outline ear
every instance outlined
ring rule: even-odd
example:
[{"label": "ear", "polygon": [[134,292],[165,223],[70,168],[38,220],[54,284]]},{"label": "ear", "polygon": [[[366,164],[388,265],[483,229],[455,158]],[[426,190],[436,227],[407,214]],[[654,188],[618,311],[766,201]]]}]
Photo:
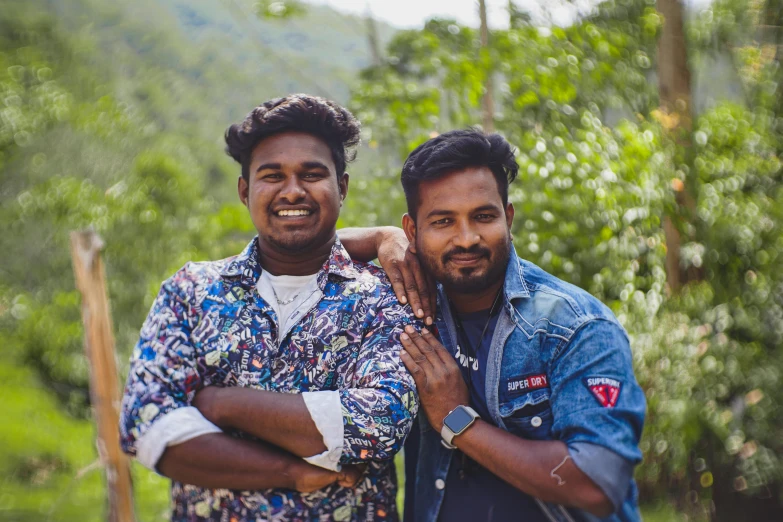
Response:
[{"label": "ear", "polygon": [[409,242],[409,248],[412,253],[416,254],[416,224],[413,218],[407,213],[404,213],[402,220],[402,227],[404,231]]},{"label": "ear", "polygon": [[507,225],[509,230],[511,230],[514,216],[515,212],[513,204],[510,202],[506,205],[505,213]]},{"label": "ear", "polygon": [[244,177],[240,175],[238,179],[238,183],[237,187],[238,193],[239,198],[243,205],[249,208],[248,204],[249,194],[249,186],[248,182]]},{"label": "ear", "polygon": [[342,206],[342,204],[347,196],[348,192],[349,179],[349,175],[346,171],[342,176],[338,182],[340,191],[341,199],[340,205]]}]

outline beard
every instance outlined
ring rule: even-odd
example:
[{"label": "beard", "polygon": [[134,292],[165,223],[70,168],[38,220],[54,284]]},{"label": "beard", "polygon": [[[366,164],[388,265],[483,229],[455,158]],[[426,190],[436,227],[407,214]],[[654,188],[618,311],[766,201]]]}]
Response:
[{"label": "beard", "polygon": [[310,231],[296,231],[294,232],[265,237],[267,241],[282,251],[286,251],[292,253],[296,253],[305,252],[316,244],[318,237]]},{"label": "beard", "polygon": [[[421,245],[416,246],[420,254],[419,258],[425,269],[439,282],[443,285],[445,290],[465,294],[480,293],[498,281],[504,279],[511,248],[511,241],[510,236],[494,250],[476,245],[468,249],[456,247],[440,255],[423,250]],[[475,267],[455,267],[449,264],[449,260],[456,254],[464,254],[477,255],[489,261],[481,266]]]}]

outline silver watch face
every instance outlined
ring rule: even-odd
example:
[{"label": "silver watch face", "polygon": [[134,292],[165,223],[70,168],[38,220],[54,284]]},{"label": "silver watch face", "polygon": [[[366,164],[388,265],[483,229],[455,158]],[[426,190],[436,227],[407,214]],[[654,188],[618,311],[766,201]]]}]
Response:
[{"label": "silver watch face", "polygon": [[453,433],[458,434],[471,424],[474,418],[464,407],[460,406],[444,418],[444,425],[450,429]]}]

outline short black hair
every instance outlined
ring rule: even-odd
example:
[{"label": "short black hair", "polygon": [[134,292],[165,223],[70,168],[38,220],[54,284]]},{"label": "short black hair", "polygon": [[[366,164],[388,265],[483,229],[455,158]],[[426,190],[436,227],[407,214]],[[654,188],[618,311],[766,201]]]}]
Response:
[{"label": "short black hair", "polygon": [[427,141],[410,153],[402,168],[401,179],[409,213],[414,220],[419,203],[418,194],[420,183],[426,180],[435,179],[452,172],[470,167],[487,166],[494,174],[504,206],[508,201],[508,186],[517,176],[519,168],[515,158],[515,150],[504,137],[498,134],[486,134],[475,128],[449,131]]},{"label": "short black hair", "polygon": [[226,152],[235,160],[241,164],[243,178],[248,179],[250,160],[253,150],[258,143],[264,139],[280,133],[292,131],[309,133],[323,140],[329,146],[339,179],[345,173],[346,163],[355,159],[355,149],[360,143],[360,123],[348,110],[334,102],[323,98],[304,94],[292,94],[282,98],[277,98],[263,103],[251,111],[241,123],[232,125],[225,131]]}]

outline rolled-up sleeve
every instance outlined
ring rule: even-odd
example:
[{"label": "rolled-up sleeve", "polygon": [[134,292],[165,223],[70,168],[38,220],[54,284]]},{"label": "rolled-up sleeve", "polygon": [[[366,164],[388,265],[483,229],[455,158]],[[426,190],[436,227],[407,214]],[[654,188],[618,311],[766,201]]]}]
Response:
[{"label": "rolled-up sleeve", "polygon": [[136,440],[136,458],[143,465],[149,469],[157,472],[157,463],[167,448],[187,441],[202,435],[213,433],[222,433],[221,429],[209,421],[194,407],[182,407],[169,412],[155,421],[147,431]]},{"label": "rolled-up sleeve", "polygon": [[344,438],[342,410],[339,391],[316,391],[314,392],[306,392],[302,394],[305,404],[316,427],[322,436],[324,445],[327,449],[321,453],[304,459],[310,464],[335,471],[340,471],[340,461],[342,454]]},{"label": "rolled-up sleeve", "polygon": [[638,447],[644,421],[646,405],[644,394],[636,381],[633,371],[630,346],[626,335],[618,324],[604,319],[592,319],[577,330],[556,356],[551,373],[551,400],[554,418],[553,432],[556,437],[566,443],[586,442],[605,447],[636,465],[641,460],[641,453]]},{"label": "rolled-up sleeve", "polygon": [[365,330],[358,355],[354,381],[352,387],[339,391],[343,420],[343,448],[341,462],[345,464],[373,460],[377,461],[391,459],[401,448],[411,428],[413,420],[418,410],[418,398],[413,378],[402,363],[399,355],[401,347],[400,339],[404,326],[414,321],[409,307],[402,306],[397,300],[392,291],[388,289],[369,318],[369,327]]},{"label": "rolled-up sleeve", "polygon": [[582,442],[575,442],[568,446],[569,453],[576,466],[584,473],[600,488],[613,504],[615,510],[619,509],[625,498],[633,477],[634,464],[612,451],[601,446]]},{"label": "rolled-up sleeve", "polygon": [[566,443],[575,464],[599,486],[618,510],[630,486],[634,466],[641,461],[641,453],[638,446],[642,432],[646,406],[644,394],[636,381],[633,371],[631,352],[627,336],[619,324],[613,321],[599,318],[589,320],[579,328],[557,353],[551,372],[551,402],[554,419],[553,433],[556,438]]},{"label": "rolled-up sleeve", "polygon": [[[201,382],[190,337],[194,319],[188,294],[192,294],[192,286],[183,269],[164,283],[142,327],[139,340],[132,354],[128,378],[123,397],[120,418],[120,432],[122,448],[129,455],[142,457],[146,466],[153,467],[167,445],[184,441],[188,438],[181,430],[161,429],[153,431],[155,443],[148,437],[145,444],[140,444],[141,439],[157,424],[176,410],[189,407],[193,395],[200,386]],[[181,419],[188,419],[194,433],[205,433],[214,430],[196,418],[190,407],[191,414],[180,414]],[[165,437],[165,441],[157,441],[158,436]],[[162,426],[171,425],[171,422],[163,422]]]}]

